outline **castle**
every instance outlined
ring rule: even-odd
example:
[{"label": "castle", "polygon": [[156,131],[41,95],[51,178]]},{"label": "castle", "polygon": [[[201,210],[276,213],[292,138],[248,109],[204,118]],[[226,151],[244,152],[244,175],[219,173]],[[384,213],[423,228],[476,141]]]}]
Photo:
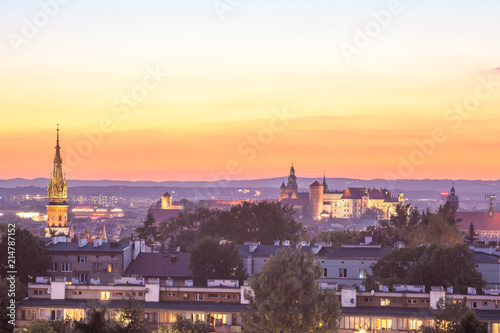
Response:
[{"label": "castle", "polygon": [[373,211],[376,215],[376,219],[386,219],[395,213],[397,205],[404,204],[404,195],[400,192],[397,198],[386,189],[376,188],[362,188],[350,187],[343,191],[329,191],[325,175],[323,178],[323,183],[316,181],[309,185],[309,192],[298,192],[297,178],[295,173],[295,169],[292,164],[287,184],[283,182],[280,188],[279,201],[284,204],[292,205],[296,208],[306,209],[311,218],[316,221],[331,218],[340,218],[359,219],[369,210]]}]

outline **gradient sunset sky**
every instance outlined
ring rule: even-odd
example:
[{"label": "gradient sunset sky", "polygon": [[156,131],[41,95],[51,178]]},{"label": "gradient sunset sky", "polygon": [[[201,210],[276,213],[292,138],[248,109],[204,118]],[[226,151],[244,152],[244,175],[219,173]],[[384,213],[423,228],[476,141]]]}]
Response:
[{"label": "gradient sunset sky", "polygon": [[[230,171],[232,180],[286,176],[293,161],[299,176],[320,177],[325,170],[327,177],[379,178],[394,177],[409,178],[500,179],[500,28],[500,1],[457,1],[401,0],[396,7],[389,1],[361,0],[194,0],[134,1],[60,0],[22,1],[9,0],[0,2],[0,32],[2,39],[0,58],[0,136],[0,179],[49,177],[54,153],[56,124],[60,123],[63,166],[68,179],[163,180],[211,180]],[[121,98],[139,90],[150,73],[157,70],[169,73],[150,89],[137,105],[127,107]],[[347,60],[345,54],[346,44],[355,47],[359,32],[371,27],[369,41]],[[374,13],[387,12],[391,6],[398,9],[378,30]],[[99,134],[101,122],[113,130]],[[434,132],[440,139],[430,144]],[[275,115],[286,113],[285,122]],[[53,3],[45,7],[46,15],[40,3]],[[93,143],[85,133],[92,133]]]}]

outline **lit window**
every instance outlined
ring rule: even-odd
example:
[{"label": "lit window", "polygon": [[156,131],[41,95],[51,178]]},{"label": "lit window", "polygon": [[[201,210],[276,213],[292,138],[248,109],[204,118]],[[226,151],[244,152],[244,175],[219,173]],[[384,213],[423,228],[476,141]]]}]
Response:
[{"label": "lit window", "polygon": [[362,279],[366,279],[367,273],[367,269],[359,269],[359,278]]},{"label": "lit window", "polygon": [[380,301],[380,305],[383,306],[390,306],[390,299],[388,298],[381,298]]},{"label": "lit window", "polygon": [[392,329],[392,319],[376,319],[375,322],[375,329],[380,330],[388,330]]},{"label": "lit window", "polygon": [[101,291],[100,295],[100,299],[103,300],[109,300],[110,298],[110,292],[108,291]]}]

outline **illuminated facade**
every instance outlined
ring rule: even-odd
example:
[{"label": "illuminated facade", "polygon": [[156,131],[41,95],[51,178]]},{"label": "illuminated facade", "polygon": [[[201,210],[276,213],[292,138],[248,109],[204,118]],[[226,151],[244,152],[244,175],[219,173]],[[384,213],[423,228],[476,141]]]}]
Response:
[{"label": "illuminated facade", "polygon": [[297,180],[294,167],[292,165],[287,185],[283,182],[280,188],[279,201],[285,204],[292,205],[297,208],[308,207],[308,212],[314,221],[331,218],[361,218],[368,210],[372,210],[376,214],[377,219],[387,219],[394,213],[398,204],[404,204],[404,197],[402,192],[396,197],[386,189],[376,188],[358,188],[350,187],[343,191],[329,191],[325,175],[323,178],[323,183],[316,181],[309,186],[309,192],[298,192]]},{"label": "illuminated facade", "polygon": [[66,203],[67,197],[67,184],[62,171],[62,161],[60,153],[59,138],[59,127],[57,127],[57,136],[56,151],[53,163],[53,169],[52,176],[47,189],[49,203],[46,205],[47,209],[47,227],[45,228],[46,234],[46,238],[54,234],[62,234],[69,235],[69,230],[67,222],[67,218],[68,204]]}]

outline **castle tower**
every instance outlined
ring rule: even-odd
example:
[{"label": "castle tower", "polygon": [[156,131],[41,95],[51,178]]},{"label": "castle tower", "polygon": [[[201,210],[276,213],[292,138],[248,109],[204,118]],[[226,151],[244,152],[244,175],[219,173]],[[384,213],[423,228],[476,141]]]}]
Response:
[{"label": "castle tower", "polygon": [[286,190],[286,186],[284,182],[283,182],[280,188],[279,198],[279,202],[280,201],[287,197],[286,196],[285,192]]},{"label": "castle tower", "polygon": [[321,219],[321,213],[323,209],[323,199],[324,189],[322,184],[316,181],[309,186],[309,204],[311,213],[313,220],[317,221]]},{"label": "castle tower", "polygon": [[67,216],[68,204],[66,203],[67,197],[67,184],[62,171],[62,161],[60,153],[59,138],[59,123],[57,126],[57,133],[56,150],[54,159],[52,176],[47,189],[49,203],[46,205],[47,209],[47,226],[45,229],[46,233],[46,237],[50,237],[53,234],[61,234],[69,235],[69,229],[67,225]]},{"label": "castle tower", "polygon": [[161,209],[172,209],[172,197],[168,192],[164,192],[166,193],[161,197]]}]

